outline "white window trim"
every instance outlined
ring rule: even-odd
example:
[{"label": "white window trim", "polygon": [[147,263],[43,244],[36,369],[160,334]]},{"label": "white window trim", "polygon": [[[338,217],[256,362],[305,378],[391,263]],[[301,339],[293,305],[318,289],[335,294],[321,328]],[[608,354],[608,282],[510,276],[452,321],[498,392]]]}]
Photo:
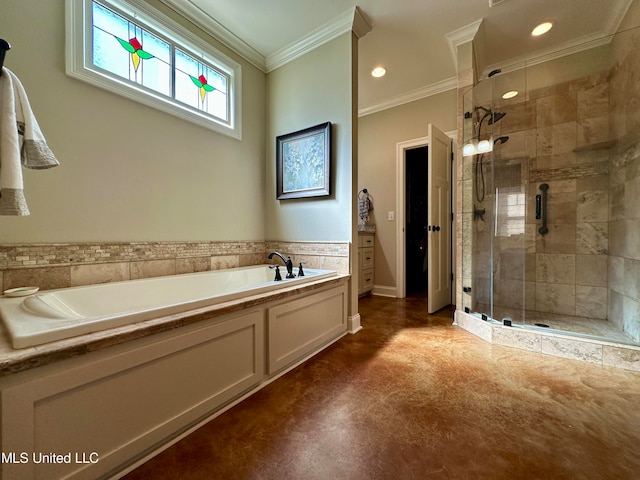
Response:
[{"label": "white window trim", "polygon": [[66,73],[71,76],[130,99],[239,140],[242,138],[242,69],[241,65],[202,40],[168,17],[137,0],[99,0],[107,5],[111,4],[134,18],[142,25],[161,32],[164,36],[189,52],[226,72],[230,77],[228,92],[230,100],[230,117],[228,123],[217,121],[209,115],[199,113],[173,99],[158,95],[94,68],[92,64],[91,23],[92,0],[66,0]]}]

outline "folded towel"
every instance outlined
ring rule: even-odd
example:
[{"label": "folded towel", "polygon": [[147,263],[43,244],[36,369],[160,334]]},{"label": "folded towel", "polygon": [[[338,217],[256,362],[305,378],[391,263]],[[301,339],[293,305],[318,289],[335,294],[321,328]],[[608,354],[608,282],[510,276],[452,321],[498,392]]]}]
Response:
[{"label": "folded towel", "polygon": [[25,91],[19,79],[7,68],[3,66],[0,78],[0,215],[29,215],[29,210],[24,196],[21,166],[33,169],[45,169],[59,165],[58,161],[47,145],[43,135],[34,116]]},{"label": "folded towel", "polygon": [[371,198],[367,190],[364,189],[359,192],[358,197],[358,202],[359,218],[362,223],[368,223],[369,219],[369,213],[373,208]]}]

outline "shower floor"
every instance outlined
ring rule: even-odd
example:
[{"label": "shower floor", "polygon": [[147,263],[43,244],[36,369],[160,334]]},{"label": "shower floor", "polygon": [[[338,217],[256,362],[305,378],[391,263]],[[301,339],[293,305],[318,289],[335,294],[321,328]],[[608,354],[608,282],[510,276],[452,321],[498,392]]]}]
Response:
[{"label": "shower floor", "polygon": [[[523,312],[520,310],[515,311],[511,309],[496,307],[493,313],[493,319],[500,321],[506,317],[510,317],[513,321],[513,325],[523,325],[538,328],[547,328],[536,325],[537,324],[547,325],[550,330],[561,331],[571,334],[586,335],[597,337],[603,340],[637,345],[638,343],[630,336],[624,332],[617,326],[607,320],[585,317],[574,316],[529,310],[524,311],[524,321],[522,320]],[[478,313],[489,312],[490,310],[488,305],[477,305]]]}]

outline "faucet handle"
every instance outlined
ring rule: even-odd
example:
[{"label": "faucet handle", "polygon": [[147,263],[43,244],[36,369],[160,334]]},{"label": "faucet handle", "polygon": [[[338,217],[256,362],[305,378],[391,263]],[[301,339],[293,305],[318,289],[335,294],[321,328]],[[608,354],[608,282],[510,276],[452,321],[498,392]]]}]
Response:
[{"label": "faucet handle", "polygon": [[281,274],[279,270],[279,265],[270,265],[269,267],[270,269],[274,269],[275,267],[275,276],[274,281],[281,281],[282,279]]},{"label": "faucet handle", "polygon": [[302,265],[308,263],[305,261],[303,262],[299,262],[298,273],[298,277],[306,276],[305,275]]}]

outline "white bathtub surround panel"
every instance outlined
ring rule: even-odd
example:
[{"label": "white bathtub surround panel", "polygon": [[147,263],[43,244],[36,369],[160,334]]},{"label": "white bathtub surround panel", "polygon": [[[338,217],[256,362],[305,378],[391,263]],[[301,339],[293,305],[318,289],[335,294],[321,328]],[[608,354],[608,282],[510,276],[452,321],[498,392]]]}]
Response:
[{"label": "white bathtub surround panel", "polygon": [[[99,478],[122,474],[131,463],[171,443],[180,433],[192,431],[336,341],[346,334],[345,329],[333,327],[346,324],[348,277],[342,276],[289,290],[291,295],[272,294],[263,298],[264,302],[236,301],[237,310],[226,311],[204,320],[199,312],[197,322],[97,350],[65,360],[56,357],[47,365],[0,378],[1,433],[3,450],[19,452],[99,452],[99,462],[91,464],[19,464],[3,463],[0,467],[1,478]],[[270,369],[274,374],[266,374],[265,359],[272,358],[269,349],[274,345],[282,346],[281,352],[296,352],[280,365]],[[292,338],[289,330],[282,332],[280,320],[269,322],[270,318],[281,319],[294,318],[305,326],[296,325],[297,341]],[[327,312],[338,313],[339,317],[327,320]]]},{"label": "white bathtub surround panel", "polygon": [[[80,464],[73,461],[67,464],[2,464],[1,478],[98,478],[120,468],[138,455],[161,442],[257,385],[264,379],[264,312],[259,310],[192,327],[149,343],[118,350],[115,355],[102,352],[88,359],[76,358],[37,374],[27,382],[15,382],[2,385],[2,447],[30,452],[97,452],[99,461],[94,464]],[[183,375],[186,370],[193,375]],[[226,368],[210,368],[217,365]]]},{"label": "white bathtub surround panel", "polygon": [[[307,298],[295,300],[270,309],[268,313],[269,343],[268,373],[273,374],[292,363],[310,349],[314,349],[347,330],[347,297],[341,290],[331,290],[314,296],[313,302]],[[305,342],[301,343],[300,338],[305,338]]]}]

